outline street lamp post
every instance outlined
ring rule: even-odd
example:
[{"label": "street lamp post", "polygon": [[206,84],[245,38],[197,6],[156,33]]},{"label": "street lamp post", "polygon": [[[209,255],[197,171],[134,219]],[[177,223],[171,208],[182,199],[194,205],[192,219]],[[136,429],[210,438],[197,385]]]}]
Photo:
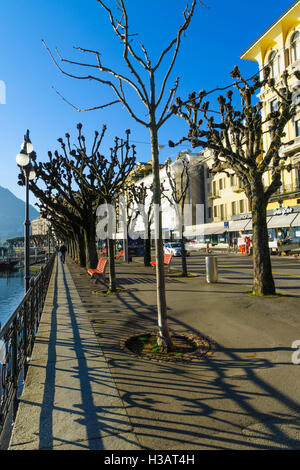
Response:
[{"label": "street lamp post", "polygon": [[33,151],[33,147],[29,137],[29,131],[27,130],[21,149],[20,153],[16,156],[16,161],[18,165],[23,171],[24,176],[25,180],[25,219],[24,224],[25,228],[24,247],[24,281],[25,293],[29,290],[30,282],[30,247],[29,243],[30,231],[29,206],[29,181],[32,180],[37,176],[31,162],[31,155]]}]

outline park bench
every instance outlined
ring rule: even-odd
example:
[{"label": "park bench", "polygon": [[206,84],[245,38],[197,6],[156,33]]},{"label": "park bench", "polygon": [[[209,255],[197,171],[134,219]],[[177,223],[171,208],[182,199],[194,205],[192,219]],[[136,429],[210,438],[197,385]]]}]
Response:
[{"label": "park bench", "polygon": [[124,254],[124,250],[121,250],[120,253],[115,255],[116,260],[117,259],[123,256]]},{"label": "park bench", "polygon": [[[168,267],[168,269],[170,268],[170,264],[173,256],[173,254],[164,254],[164,265]],[[150,265],[152,266],[156,266],[156,261],[150,261]]]},{"label": "park bench", "polygon": [[105,280],[105,273],[108,260],[103,258],[100,258],[97,265],[96,269],[91,269],[91,268],[87,270],[88,274],[90,275],[92,279],[95,278],[97,283],[97,281],[100,275],[102,278],[104,282]]}]

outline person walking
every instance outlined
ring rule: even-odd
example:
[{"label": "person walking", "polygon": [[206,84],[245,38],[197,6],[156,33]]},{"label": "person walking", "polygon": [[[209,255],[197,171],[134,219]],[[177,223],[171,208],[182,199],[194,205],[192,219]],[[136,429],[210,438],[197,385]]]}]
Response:
[{"label": "person walking", "polygon": [[63,244],[60,248],[61,258],[62,263],[64,264],[65,260],[65,256],[67,249],[65,245]]}]

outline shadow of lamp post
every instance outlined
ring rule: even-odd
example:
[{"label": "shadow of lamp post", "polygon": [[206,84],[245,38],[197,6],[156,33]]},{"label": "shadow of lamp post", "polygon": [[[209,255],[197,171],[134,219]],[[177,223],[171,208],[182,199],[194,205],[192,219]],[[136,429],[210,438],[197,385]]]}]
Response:
[{"label": "shadow of lamp post", "polygon": [[33,165],[32,164],[31,159],[33,152],[33,146],[30,140],[29,135],[29,130],[27,130],[21,149],[20,153],[17,155],[16,160],[17,164],[23,172],[25,184],[25,220],[24,224],[25,228],[24,247],[24,280],[25,294],[28,290],[30,285],[30,251],[29,242],[30,230],[29,207],[29,181],[34,179],[36,177],[36,173]]}]

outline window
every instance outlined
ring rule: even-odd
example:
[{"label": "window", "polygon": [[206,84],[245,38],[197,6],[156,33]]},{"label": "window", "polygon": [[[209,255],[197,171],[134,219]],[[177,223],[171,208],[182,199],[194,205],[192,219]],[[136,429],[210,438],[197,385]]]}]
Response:
[{"label": "window", "polygon": [[236,183],[236,176],[235,175],[231,175],[230,178],[231,187],[232,185],[233,187]]},{"label": "window", "polygon": [[285,60],[285,67],[288,67],[290,64],[290,52],[288,48],[287,49],[286,48],[284,52]]},{"label": "window", "polygon": [[269,56],[268,61],[268,65],[270,66],[271,72],[271,77],[274,78],[277,76],[278,72],[278,64],[277,53],[274,51],[272,51]]},{"label": "window", "polygon": [[240,213],[244,213],[245,209],[244,199],[243,201],[243,199],[239,201],[239,207]]},{"label": "window", "polygon": [[220,206],[220,212],[221,220],[224,220],[225,216],[224,204],[223,204],[221,205]]},{"label": "window", "polygon": [[218,209],[217,206],[214,206],[214,217],[217,217],[218,213]]},{"label": "window", "polygon": [[219,181],[219,189],[222,190],[223,188],[223,181],[221,178]]},{"label": "window", "polygon": [[232,211],[232,215],[236,215],[236,201],[235,201],[231,203]]},{"label": "window", "polygon": [[275,99],[271,101],[270,104],[270,112],[273,112],[278,110],[278,103],[277,99]]},{"label": "window", "polygon": [[213,181],[213,195],[216,195],[217,191],[216,190],[216,181]]},{"label": "window", "polygon": [[208,207],[208,218],[211,219],[212,217],[212,207]]},{"label": "window", "polygon": [[300,59],[300,34],[297,30],[293,35],[291,39],[291,58],[292,62],[297,60]]},{"label": "window", "polygon": [[296,120],[298,121],[295,121],[295,136],[298,137],[300,136],[300,120]]}]

